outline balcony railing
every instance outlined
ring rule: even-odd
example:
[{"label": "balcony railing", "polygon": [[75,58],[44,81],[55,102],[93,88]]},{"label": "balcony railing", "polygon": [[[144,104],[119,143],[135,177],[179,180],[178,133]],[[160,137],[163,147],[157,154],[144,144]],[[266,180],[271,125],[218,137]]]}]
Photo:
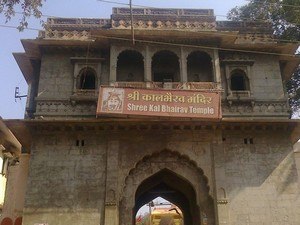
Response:
[{"label": "balcony railing", "polygon": [[147,83],[145,82],[115,82],[113,85],[116,87],[121,87],[126,88],[124,87],[137,88],[145,88],[147,87]]},{"label": "balcony railing", "polygon": [[230,91],[228,97],[232,97],[243,98],[250,98],[251,96],[251,92],[246,90],[240,90],[238,91]]},{"label": "balcony railing", "polygon": [[116,87],[123,87],[138,88],[142,88],[161,89],[172,89],[199,90],[215,90],[219,87],[217,87],[217,83],[211,82],[116,82],[112,84]]}]

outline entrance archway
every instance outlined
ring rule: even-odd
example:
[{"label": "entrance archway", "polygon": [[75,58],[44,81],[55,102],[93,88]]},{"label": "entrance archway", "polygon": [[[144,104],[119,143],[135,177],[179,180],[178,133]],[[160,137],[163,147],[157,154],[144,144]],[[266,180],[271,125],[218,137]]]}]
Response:
[{"label": "entrance archway", "polygon": [[[140,160],[133,169],[131,169],[125,180],[125,184],[121,193],[121,199],[119,207],[120,217],[120,225],[135,225],[135,215],[140,206],[152,200],[156,196],[160,196],[176,204],[182,211],[184,215],[185,225],[203,225],[204,218],[207,225],[215,225],[214,206],[213,199],[209,193],[208,179],[204,174],[202,169],[197,166],[197,164],[186,156],[179,153],[168,150],[164,150],[147,156]],[[171,196],[169,193],[172,193],[176,196]],[[201,216],[205,214],[205,218]]]},{"label": "entrance archway", "polygon": [[192,186],[188,181],[171,171],[167,169],[162,169],[162,170],[143,181],[138,188],[136,192],[135,199],[135,205],[133,214],[134,218],[139,208],[157,197],[161,197],[173,203],[178,206],[183,213],[184,225],[199,225],[200,223],[199,207],[197,205],[196,198],[196,194]]}]

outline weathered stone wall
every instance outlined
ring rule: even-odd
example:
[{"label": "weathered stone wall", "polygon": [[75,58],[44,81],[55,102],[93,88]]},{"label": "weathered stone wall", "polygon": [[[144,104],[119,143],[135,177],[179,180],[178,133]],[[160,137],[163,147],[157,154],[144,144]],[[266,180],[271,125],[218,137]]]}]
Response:
[{"label": "weathered stone wall", "polygon": [[26,187],[28,176],[29,159],[30,155],[28,154],[21,154],[19,157],[19,164],[11,166],[9,166],[8,176],[5,194],[5,201],[3,206],[3,210],[1,215],[1,219],[6,217],[10,218],[14,221],[19,217],[21,217],[23,212]]},{"label": "weathered stone wall", "polygon": [[39,84],[38,98],[42,98],[61,99],[61,100],[65,99],[69,99],[72,93],[73,89],[73,73],[74,67],[70,61],[70,57],[75,56],[70,52],[60,53],[56,53],[48,53],[43,55],[41,62],[41,66]]},{"label": "weathered stone wall", "polygon": [[255,55],[255,63],[253,64],[251,77],[252,81],[252,85],[253,97],[259,100],[278,100],[285,99],[280,69],[279,62],[278,58],[274,56]]},{"label": "weathered stone wall", "polygon": [[[222,147],[215,151],[216,169],[216,180],[218,195],[219,224],[223,224],[238,225],[242,224],[257,225],[264,225],[268,224],[277,225],[295,225],[299,224],[300,207],[300,200],[299,198],[300,190],[298,182],[299,178],[298,176],[291,144],[290,144],[288,135],[281,131],[271,131],[266,130],[254,133],[250,132],[239,132],[227,131],[223,133],[224,142]],[[252,137],[253,144],[249,141]],[[248,140],[246,145],[244,138]]]},{"label": "weathered stone wall", "polygon": [[[60,225],[73,224],[99,224],[103,217],[105,190],[106,148],[105,142],[101,136],[94,138],[90,138],[88,134],[82,135],[80,133],[68,135],[70,134],[56,133],[36,133],[33,146],[31,152],[30,167],[28,183],[25,204],[23,225],[31,225],[37,223],[43,223]],[[82,140],[84,140],[84,146],[76,146],[78,139],[79,145],[82,145]]]},{"label": "weathered stone wall", "polygon": [[[125,186],[125,180],[138,161],[142,160],[145,156],[160,152],[166,149],[176,152],[187,157],[196,163],[203,171],[208,183],[211,188],[209,194],[213,195],[211,152],[210,142],[214,139],[212,131],[196,131],[188,130],[184,131],[160,130],[147,130],[143,131],[134,129],[135,130],[99,132],[77,132],[73,131],[68,133],[62,132],[37,132],[31,153],[29,177],[28,181],[24,213],[24,224],[29,225],[35,223],[64,224],[99,224],[104,222],[105,206],[107,202],[107,212],[111,205],[118,204]],[[78,139],[80,145],[84,142],[84,146],[75,146]]]},{"label": "weathered stone wall", "polygon": [[[205,178],[205,182],[209,187],[209,194],[216,205],[216,212],[219,224],[228,224],[232,225],[247,224],[297,225],[300,218],[299,181],[293,154],[287,132],[280,130],[247,130],[241,131],[226,130],[222,131],[206,129],[197,130],[186,127],[153,126],[149,128],[141,126],[138,130],[134,125],[101,131],[97,129],[75,127],[69,132],[61,132],[66,128],[49,131],[37,132],[31,155],[29,176],[24,213],[24,225],[37,223],[62,224],[66,225],[70,224],[119,224],[119,218],[127,218],[121,205],[120,201],[126,197],[126,202],[135,200],[131,188],[136,189],[143,179],[155,174],[160,167],[180,171],[181,163],[174,165],[175,161],[168,158],[164,159],[155,156],[166,150],[173,154],[174,160],[178,156],[191,162],[202,171]],[[147,160],[151,158],[152,169]],[[185,169],[192,167],[182,167],[182,173]],[[76,146],[78,140],[80,146]]]}]

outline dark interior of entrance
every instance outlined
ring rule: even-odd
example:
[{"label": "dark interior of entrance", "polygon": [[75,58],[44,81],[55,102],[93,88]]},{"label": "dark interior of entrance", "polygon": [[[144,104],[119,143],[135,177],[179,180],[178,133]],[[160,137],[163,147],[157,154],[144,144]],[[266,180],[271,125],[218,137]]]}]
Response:
[{"label": "dark interior of entrance", "polygon": [[135,218],[137,211],[144,205],[148,203],[157,197],[161,197],[173,203],[179,207],[183,214],[184,225],[199,225],[200,223],[199,207],[197,206],[196,199],[196,195],[194,190],[192,186],[188,181],[169,170],[164,169],[159,172],[155,174],[147,179],[143,181],[136,191],[135,200],[135,206],[133,210],[133,218]]}]

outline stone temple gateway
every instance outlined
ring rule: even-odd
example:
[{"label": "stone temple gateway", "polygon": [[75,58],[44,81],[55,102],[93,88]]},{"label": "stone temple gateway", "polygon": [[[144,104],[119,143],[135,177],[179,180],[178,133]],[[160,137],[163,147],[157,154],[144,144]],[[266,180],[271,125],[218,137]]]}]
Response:
[{"label": "stone temple gateway", "polygon": [[[135,41],[133,45],[131,32],[130,11],[126,8],[114,8],[110,19],[52,18],[48,20],[48,29],[40,33],[38,38],[31,40],[21,40],[26,53],[15,53],[14,56],[29,86],[25,120],[6,120],[5,122],[22,144],[21,165],[28,162],[22,162],[22,155],[30,153],[29,170],[23,210],[2,215],[13,218],[22,217],[24,225],[46,224],[53,225],[134,225],[137,211],[143,205],[160,196],[175,204],[183,211],[184,225],[298,225],[300,220],[299,156],[293,152],[293,144],[299,136],[298,122],[289,119],[289,109],[285,84],[299,63],[299,58],[292,57],[298,44],[280,42],[273,39],[270,23],[216,21],[213,10],[207,9],[133,9]],[[198,96],[196,117],[172,115],[172,110],[184,110],[189,92]],[[152,100],[165,102],[171,115],[146,115]],[[206,97],[209,93],[217,96],[214,111],[219,113],[214,117],[202,115],[211,114],[199,105],[209,103],[214,100]],[[106,89],[109,96],[99,109],[99,91]],[[130,100],[141,100],[139,104],[126,103]],[[124,113],[125,109],[134,113]],[[171,101],[179,105],[172,106]],[[7,206],[13,202],[6,201]]]}]

